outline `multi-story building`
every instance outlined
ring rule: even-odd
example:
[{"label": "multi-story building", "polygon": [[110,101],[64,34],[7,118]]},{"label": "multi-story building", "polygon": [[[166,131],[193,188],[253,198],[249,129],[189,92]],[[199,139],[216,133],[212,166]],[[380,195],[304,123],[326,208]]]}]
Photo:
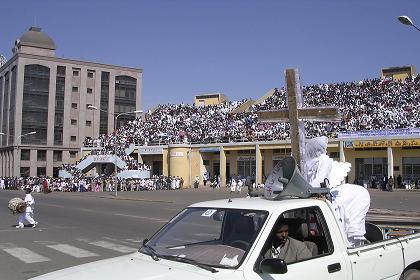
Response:
[{"label": "multi-story building", "polygon": [[[63,163],[73,163],[79,159],[81,146],[86,137],[96,137],[100,134],[108,134],[124,122],[135,117],[131,112],[141,110],[142,69],[126,67],[55,57],[56,47],[54,41],[38,27],[32,27],[15,42],[12,56],[0,69],[0,176],[58,176],[58,171]],[[118,124],[113,124],[118,114]]]}]

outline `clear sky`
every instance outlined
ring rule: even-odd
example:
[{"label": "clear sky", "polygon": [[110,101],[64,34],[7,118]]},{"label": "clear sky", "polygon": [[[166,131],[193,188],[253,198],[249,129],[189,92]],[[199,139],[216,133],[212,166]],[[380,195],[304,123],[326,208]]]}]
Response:
[{"label": "clear sky", "polygon": [[257,99],[274,87],[284,87],[284,69],[298,67],[303,85],[351,81],[379,77],[381,67],[413,65],[420,69],[420,32],[399,23],[397,19],[398,15],[408,15],[420,28],[420,0],[323,0],[188,0],[110,1],[105,0],[33,1],[13,1],[1,1],[0,6],[0,53],[10,58],[13,44],[31,25],[39,26],[55,41],[57,48],[56,55],[60,57],[142,68],[144,72],[143,85],[142,109],[146,110],[159,103],[192,103],[194,94],[218,92],[224,93],[231,101],[246,98]]}]

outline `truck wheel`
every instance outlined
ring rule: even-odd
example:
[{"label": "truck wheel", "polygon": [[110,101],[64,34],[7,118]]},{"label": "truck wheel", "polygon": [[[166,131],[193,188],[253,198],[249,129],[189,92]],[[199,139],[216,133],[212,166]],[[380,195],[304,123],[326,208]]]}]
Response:
[{"label": "truck wheel", "polygon": [[400,279],[403,280],[420,280],[420,271],[416,269],[410,269],[406,271],[405,271]]}]

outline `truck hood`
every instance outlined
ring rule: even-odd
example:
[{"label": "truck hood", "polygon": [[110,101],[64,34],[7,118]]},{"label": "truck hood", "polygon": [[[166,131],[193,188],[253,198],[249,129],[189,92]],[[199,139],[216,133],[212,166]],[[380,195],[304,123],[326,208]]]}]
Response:
[{"label": "truck hood", "polygon": [[199,280],[220,278],[222,273],[224,276],[231,275],[232,271],[220,270],[216,273],[211,272],[189,264],[165,260],[154,261],[150,256],[137,252],[128,255],[107,259],[63,269],[33,278],[30,280],[87,280],[98,279],[105,280],[126,278],[129,279],[140,279],[144,280],[151,279],[157,280],[162,279],[194,279]]}]

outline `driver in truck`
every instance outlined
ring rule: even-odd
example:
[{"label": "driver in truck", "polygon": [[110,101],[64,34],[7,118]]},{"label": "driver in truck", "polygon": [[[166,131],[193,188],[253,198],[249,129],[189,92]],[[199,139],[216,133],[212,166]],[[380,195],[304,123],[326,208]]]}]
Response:
[{"label": "driver in truck", "polygon": [[301,260],[311,258],[312,254],[304,243],[289,236],[289,225],[283,220],[279,220],[275,226],[273,234],[273,239],[271,247],[268,249],[264,255],[264,258],[276,258],[283,259],[287,263],[295,262]]}]

